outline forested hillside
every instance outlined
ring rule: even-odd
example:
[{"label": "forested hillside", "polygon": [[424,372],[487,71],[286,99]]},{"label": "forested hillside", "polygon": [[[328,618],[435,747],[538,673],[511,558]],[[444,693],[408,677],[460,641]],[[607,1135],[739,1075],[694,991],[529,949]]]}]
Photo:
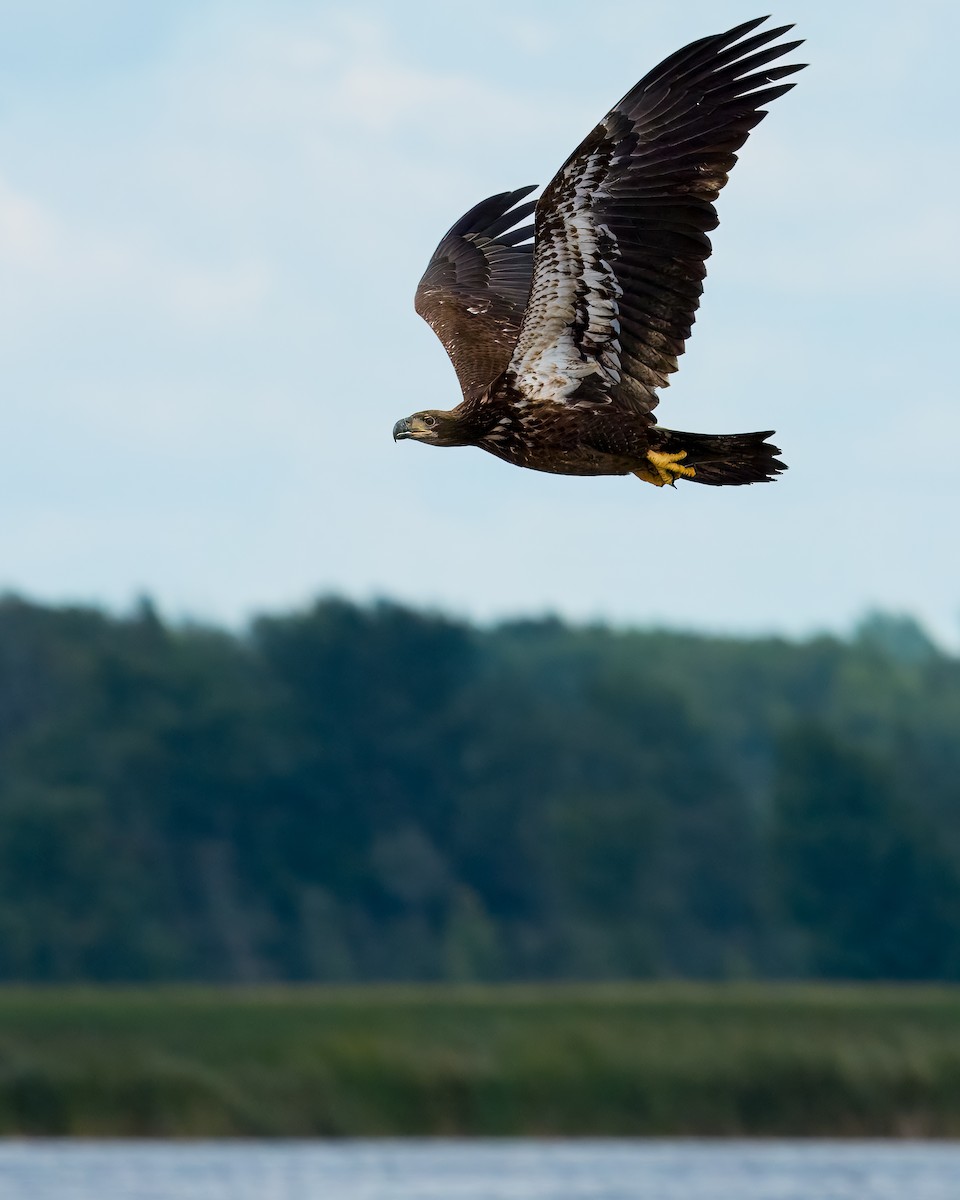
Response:
[{"label": "forested hillside", "polygon": [[910,621],[875,617],[849,643],[826,637],[799,643],[567,626],[550,619],[484,629],[386,604],[366,608],[328,599],[305,612],[260,618],[243,634],[165,624],[148,605],[122,620],[93,610],[44,608],[9,597],[0,608],[0,979],[40,981],[703,978],[960,979],[960,661],[937,651]]}]

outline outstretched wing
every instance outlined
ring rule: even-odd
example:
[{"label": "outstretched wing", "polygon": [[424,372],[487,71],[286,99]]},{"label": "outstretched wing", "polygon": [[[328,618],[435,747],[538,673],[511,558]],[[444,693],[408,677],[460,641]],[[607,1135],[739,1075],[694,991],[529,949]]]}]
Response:
[{"label": "outstretched wing", "polygon": [[694,322],[711,247],[707,232],[719,223],[713,202],[726,182],[738,150],[766,113],[761,108],[794,86],[775,82],[801,69],[802,65],[767,66],[801,42],[769,44],[793,26],[786,26],[747,37],[766,17],[698,41],[671,56],[641,80],[591,133],[552,180],[536,209],[536,249],[532,290],[505,382],[521,400],[583,406],[611,402],[654,421],[655,389],[666,386]]},{"label": "outstretched wing", "polygon": [[505,369],[513,351],[530,290],[533,267],[533,225],[514,228],[534,212],[535,202],[517,203],[536,189],[534,185],[488,198],[470,210],[448,232],[438,246],[416,291],[415,308],[438,336],[453,363],[465,397],[480,393]]}]

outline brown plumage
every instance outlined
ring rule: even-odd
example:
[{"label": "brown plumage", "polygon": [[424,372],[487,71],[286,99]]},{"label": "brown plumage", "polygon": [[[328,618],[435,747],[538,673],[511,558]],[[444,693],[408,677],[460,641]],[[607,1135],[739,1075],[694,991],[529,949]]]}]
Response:
[{"label": "brown plumage", "polygon": [[[416,292],[416,308],[437,334],[454,364],[464,397],[453,411],[425,410],[397,423],[393,436],[442,445],[475,445],[520,467],[571,475],[633,474],[658,486],[683,478],[710,485],[765,482],[784,469],[766,432],[731,435],[686,434],[658,427],[653,411],[691,332],[712,247],[707,232],[718,225],[714,202],[751,130],[765,117],[765,106],[795,85],[779,82],[803,67],[768,65],[802,43],[775,41],[792,26],[755,33],[765,17],[693,43],[665,60],[631,89],[567,160],[536,204],[521,202],[534,188],[498,194],[471,209],[442,239]],[[535,225],[520,225],[535,208]]]}]

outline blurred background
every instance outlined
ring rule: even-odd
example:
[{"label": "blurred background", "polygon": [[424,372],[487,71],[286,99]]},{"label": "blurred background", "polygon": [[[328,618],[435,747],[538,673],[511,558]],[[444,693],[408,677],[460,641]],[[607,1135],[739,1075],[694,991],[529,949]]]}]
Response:
[{"label": "blurred background", "polygon": [[[796,22],[809,68],[751,138],[724,194],[700,321],[660,411],[665,424],[717,432],[775,428],[791,473],[773,488],[658,494],[627,479],[583,480],[522,473],[469,448],[439,455],[390,440],[397,417],[460,400],[454,373],[435,337],[412,311],[413,289],[442,233],[475,201],[503,189],[547,182],[568,154],[635,79],[690,39],[758,15],[740,1],[693,0],[681,9],[650,3],[488,3],[481,14],[454,4],[176,1],[160,4],[38,2],[0,5],[0,349],[6,423],[0,451],[2,584],[44,601],[80,600],[122,609],[145,590],[166,614],[236,624],[254,612],[304,603],[319,592],[396,599],[481,619],[532,613],[754,633],[846,630],[870,608],[909,612],[954,650],[960,637],[956,560],[947,531],[960,499],[960,478],[950,449],[960,432],[950,366],[960,237],[950,196],[956,188],[954,48],[960,17],[945,0],[868,7],[799,0],[773,17]],[[674,547],[684,579],[665,591],[650,576],[651,548]]]},{"label": "blurred background", "polygon": [[577,4],[488,5],[482,19],[442,4],[196,3],[41,3],[0,9],[0,360],[6,400],[2,460],[0,732],[4,757],[0,973],[7,978],[343,979],[787,975],[950,977],[960,969],[959,577],[949,522],[960,501],[960,413],[948,380],[959,236],[950,210],[954,9],[934,0],[870,13],[807,1],[791,12],[811,66],[751,138],[723,199],[701,321],[661,411],[677,427],[729,431],[774,426],[791,472],[771,488],[652,490],[627,479],[572,479],[519,471],[470,449],[436,455],[390,440],[396,416],[459,399],[452,367],[412,307],[412,290],[438,238],[465,208],[494,191],[547,180],[570,150],[637,77],[684,41],[754,15],[740,4],[612,5],[586,18]]},{"label": "blurred background", "polygon": [[[0,587],[0,981],[37,984],[701,981],[954,981],[960,978],[960,588],[953,524],[960,502],[960,416],[952,376],[958,258],[955,52],[960,16],[945,0],[874,6],[796,0],[773,19],[796,22],[809,68],[751,138],[723,196],[700,322],[660,411],[665,425],[716,432],[774,428],[790,471],[771,488],[654,490],[627,479],[568,479],[518,471],[474,450],[433,453],[390,440],[397,417],[459,400],[452,366],[411,305],[416,283],[445,228],[483,196],[548,179],[615,100],[658,60],[690,40],[758,15],[738,2],[483,5],[168,0],[165,4],[0,2]],[[77,1127],[28,1073],[24,1092],[0,1092],[0,1127],[66,1133]],[[856,1132],[956,1131],[960,1116],[902,1122],[895,1114],[846,1126]],[[960,1059],[955,1043],[907,1066],[913,1080]],[[357,1131],[302,1117],[295,1102],[285,1131]],[[194,1131],[153,1121],[153,1097],[127,1131]],[[773,1110],[753,1094],[730,1128]],[[264,1132],[241,1105],[224,1128]],[[719,1123],[650,1125],[675,1132],[725,1131]],[[572,1061],[563,1039],[542,1061]]]}]

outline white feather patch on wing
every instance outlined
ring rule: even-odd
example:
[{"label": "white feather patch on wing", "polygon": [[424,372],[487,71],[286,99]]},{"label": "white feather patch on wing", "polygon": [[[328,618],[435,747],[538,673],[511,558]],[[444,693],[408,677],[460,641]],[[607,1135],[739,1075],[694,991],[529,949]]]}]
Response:
[{"label": "white feather patch on wing", "polygon": [[587,159],[573,162],[565,169],[561,197],[546,228],[538,234],[532,289],[518,340],[508,370],[515,387],[531,402],[569,402],[586,377],[597,376],[605,391],[621,381],[618,300],[623,293],[608,259],[617,255],[617,241],[607,226],[595,222],[590,199],[598,192],[607,167],[607,156],[596,152]]}]

